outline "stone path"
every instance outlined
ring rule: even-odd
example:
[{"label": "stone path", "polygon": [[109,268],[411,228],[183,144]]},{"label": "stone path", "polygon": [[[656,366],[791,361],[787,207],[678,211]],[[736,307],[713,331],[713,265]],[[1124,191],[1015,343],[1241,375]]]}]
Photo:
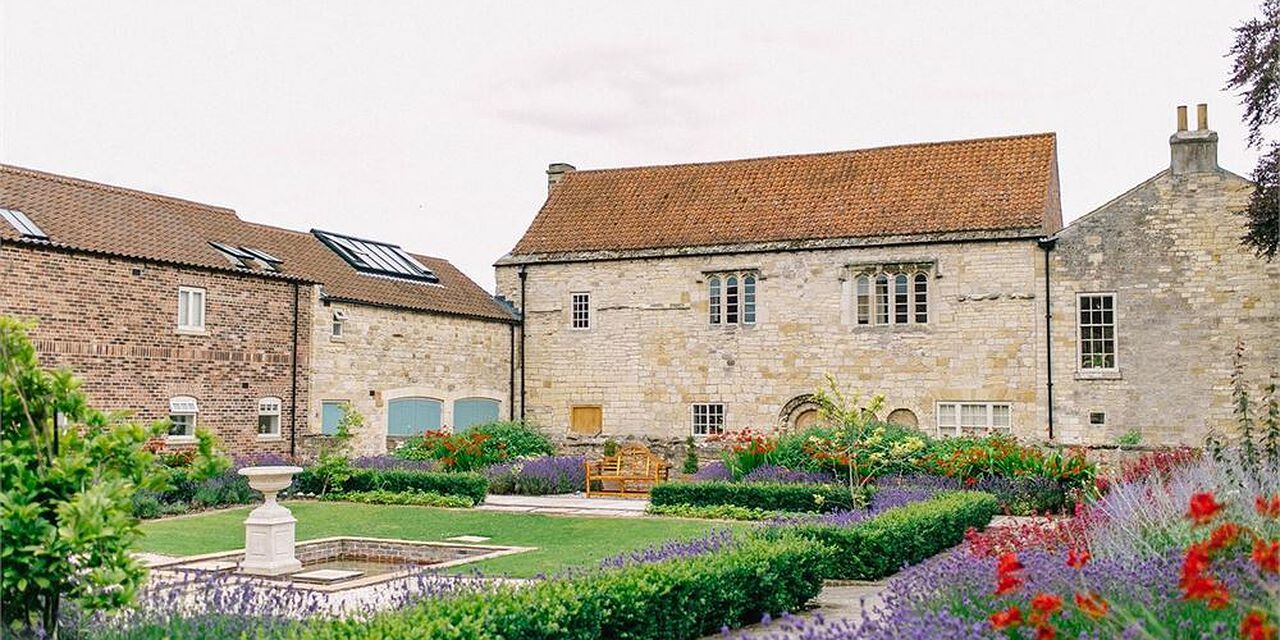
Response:
[{"label": "stone path", "polygon": [[582,494],[572,494],[541,496],[495,495],[490,494],[476,509],[480,510],[561,515],[619,517],[634,517],[643,516],[649,503],[647,499],[609,498],[587,498]]},{"label": "stone path", "polygon": [[[814,601],[812,608],[792,615],[795,619],[808,620],[820,614],[825,620],[856,619],[861,618],[863,611],[873,609],[882,602],[881,594],[885,586],[885,582],[869,582],[842,581],[828,583]],[[733,640],[764,639],[787,631],[785,619],[778,619],[767,623],[759,623],[723,634],[708,636],[703,640],[721,640],[728,638]]]}]

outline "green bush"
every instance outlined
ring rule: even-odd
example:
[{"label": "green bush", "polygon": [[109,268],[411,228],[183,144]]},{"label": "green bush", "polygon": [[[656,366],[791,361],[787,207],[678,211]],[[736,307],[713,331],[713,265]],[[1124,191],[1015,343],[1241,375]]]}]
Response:
[{"label": "green bush", "polygon": [[784,536],[773,541],[748,538],[720,552],[568,578],[553,579],[520,587],[507,587],[453,599],[427,600],[416,606],[363,619],[317,621],[300,625],[287,637],[310,640],[346,640],[382,638],[416,639],[591,640],[690,640],[718,632],[724,626],[734,628],[760,620],[763,615],[797,610],[820,592],[831,550],[815,542]]},{"label": "green bush", "polygon": [[545,456],[555,454],[555,448],[551,441],[538,429],[525,423],[516,421],[496,421],[471,427],[467,432],[487,435],[494,444],[505,451],[508,458],[519,458]]},{"label": "green bush", "polygon": [[804,524],[773,531],[772,536],[782,531],[823,543],[836,549],[827,579],[877,580],[893,574],[905,566],[918,563],[961,542],[967,529],[985,527],[996,514],[999,506],[997,500],[989,494],[974,492],[948,492],[929,500],[891,509],[868,521],[852,526],[841,526],[822,524]]},{"label": "green bush", "polygon": [[852,509],[857,506],[848,488],[834,485],[783,484],[779,483],[740,483],[721,481],[704,482],[668,482],[657,484],[651,489],[650,502],[654,506],[675,505],[707,506],[732,505],[769,511],[808,512],[826,512]]},{"label": "green bush", "polygon": [[326,494],[322,499],[324,500],[353,502],[373,504],[406,505],[458,508],[468,508],[474,506],[475,502],[469,497],[453,495],[442,495],[438,493],[413,490],[399,491],[376,490]]},{"label": "green bush", "polygon": [[764,520],[779,516],[782,512],[765,510],[761,509],[727,504],[696,506],[684,504],[674,505],[650,505],[647,510],[649,514],[663,516],[704,519],[737,520]]},{"label": "green bush", "polygon": [[[343,484],[344,493],[354,492],[385,491],[392,492],[415,491],[433,493],[445,496],[460,496],[470,499],[474,505],[482,502],[487,494],[488,481],[484,476],[474,473],[430,472],[400,469],[353,469]],[[295,477],[294,483],[297,493],[320,494],[325,480],[309,467]]]}]

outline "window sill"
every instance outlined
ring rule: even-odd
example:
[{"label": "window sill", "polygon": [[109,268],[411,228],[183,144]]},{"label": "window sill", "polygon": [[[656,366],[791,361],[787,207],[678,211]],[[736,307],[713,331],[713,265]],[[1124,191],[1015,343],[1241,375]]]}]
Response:
[{"label": "window sill", "polygon": [[347,339],[343,336],[330,336],[328,341],[335,343],[345,343]]},{"label": "window sill", "polygon": [[283,439],[282,435],[276,434],[257,434],[257,440],[261,442],[278,441],[282,441]]},{"label": "window sill", "polygon": [[1075,380],[1119,380],[1123,379],[1122,371],[1117,368],[1112,370],[1077,370],[1075,373]]},{"label": "window sill", "polygon": [[194,444],[198,441],[195,436],[182,436],[168,435],[165,440],[167,444]]},{"label": "window sill", "polygon": [[200,336],[208,335],[207,329],[181,328],[177,328],[174,333],[177,335]]}]

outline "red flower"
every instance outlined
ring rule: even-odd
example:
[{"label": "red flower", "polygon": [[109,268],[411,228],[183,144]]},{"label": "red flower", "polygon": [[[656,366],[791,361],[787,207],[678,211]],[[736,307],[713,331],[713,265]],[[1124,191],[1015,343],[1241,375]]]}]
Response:
[{"label": "red flower", "polygon": [[1230,599],[1230,594],[1222,583],[1211,577],[1205,576],[1197,576],[1183,585],[1184,599],[1189,600],[1201,599],[1206,601],[1209,609],[1220,609],[1226,607]]},{"label": "red flower", "polygon": [[1077,607],[1087,615],[1095,619],[1104,617],[1108,611],[1108,603],[1099,595],[1095,593],[1083,593],[1077,592],[1074,596],[1074,601]]},{"label": "red flower", "polygon": [[1054,640],[1056,637],[1056,630],[1052,625],[1046,624],[1041,624],[1036,627],[1036,631],[1035,640]]},{"label": "red flower", "polygon": [[998,630],[1001,630],[1017,626],[1023,621],[1020,609],[1016,606],[1012,606],[1007,609],[994,613],[989,618],[993,627]]},{"label": "red flower", "polygon": [[1180,586],[1184,588],[1195,579],[1203,577],[1204,572],[1209,568],[1210,562],[1209,552],[1206,546],[1202,543],[1189,546],[1184,557]]},{"label": "red flower", "polygon": [[1023,568],[1015,553],[1006,553],[1000,557],[997,563],[997,583],[995,595],[1003,595],[1013,592],[1023,585],[1023,580],[1019,573]]},{"label": "red flower", "polygon": [[1274,573],[1280,573],[1280,540],[1273,540],[1268,543],[1260,539],[1255,540],[1251,556],[1252,560],[1265,572]]},{"label": "red flower", "polygon": [[1056,594],[1038,593],[1031,601],[1031,606],[1037,611],[1047,615],[1051,615],[1061,610],[1063,602],[1062,598]]},{"label": "red flower", "polygon": [[1280,493],[1268,499],[1261,496],[1255,497],[1255,509],[1259,514],[1269,518],[1280,518]]},{"label": "red flower", "polygon": [[1197,524],[1204,524],[1212,520],[1222,509],[1223,505],[1217,502],[1214,496],[1211,492],[1195,493],[1190,499],[1188,516]]},{"label": "red flower", "polygon": [[1208,550],[1212,551],[1222,549],[1232,544],[1238,538],[1242,531],[1241,527],[1234,523],[1229,522],[1218,526],[1211,534],[1208,541]]},{"label": "red flower", "polygon": [[997,574],[1006,574],[1022,570],[1024,567],[1019,560],[1016,553],[1009,552],[1000,556],[997,563]]},{"label": "red flower", "polygon": [[1277,627],[1268,622],[1266,614],[1258,610],[1253,610],[1242,619],[1240,627],[1241,637],[1247,640],[1277,640]]},{"label": "red flower", "polygon": [[1068,551],[1067,560],[1067,565],[1076,569],[1081,569],[1091,558],[1090,552],[1086,549],[1078,550],[1072,549]]}]

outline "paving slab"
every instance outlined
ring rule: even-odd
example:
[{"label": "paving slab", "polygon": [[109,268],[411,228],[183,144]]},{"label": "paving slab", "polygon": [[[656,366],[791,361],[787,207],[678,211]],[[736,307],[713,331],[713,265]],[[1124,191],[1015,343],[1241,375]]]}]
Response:
[{"label": "paving slab", "polygon": [[[827,584],[811,604],[810,609],[790,615],[792,619],[808,620],[818,616],[826,620],[861,619],[864,611],[870,614],[883,602],[882,593],[885,587],[885,582],[842,581]],[[767,622],[762,622],[725,633],[707,636],[704,640],[729,638],[733,640],[762,640],[790,630],[789,620],[784,616]]]},{"label": "paving slab", "polygon": [[643,516],[650,502],[646,499],[606,498],[587,498],[583,493],[545,496],[489,495],[484,502],[475,508],[482,510],[517,512],[529,512],[556,515],[618,517]]}]

